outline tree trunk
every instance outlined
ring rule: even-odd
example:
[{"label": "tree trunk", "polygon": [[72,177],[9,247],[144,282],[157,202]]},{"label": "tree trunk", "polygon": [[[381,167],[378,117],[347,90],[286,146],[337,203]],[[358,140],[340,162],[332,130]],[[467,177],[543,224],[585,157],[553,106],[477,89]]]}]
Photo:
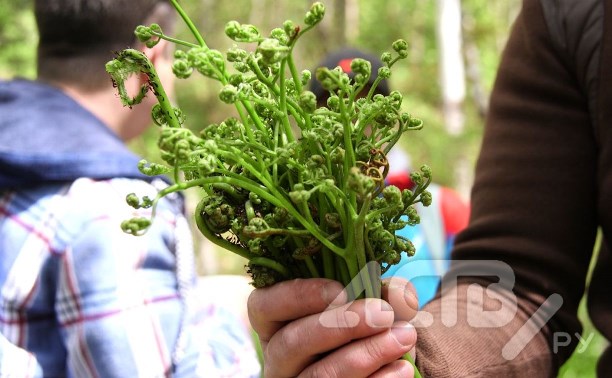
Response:
[{"label": "tree trunk", "polygon": [[333,25],[332,27],[333,39],[336,48],[339,47],[345,46],[347,41],[346,34],[346,4],[345,0],[334,0],[333,5]]},{"label": "tree trunk", "polygon": [[356,41],[359,36],[360,30],[360,26],[359,19],[360,13],[359,0],[346,0],[345,9],[345,18],[346,22],[345,29],[346,42],[351,45],[354,45]]},{"label": "tree trunk", "polygon": [[465,73],[462,52],[461,7],[460,0],[438,0],[438,34],[437,32],[440,60],[440,78],[443,100],[443,106],[445,125],[448,132],[453,135],[457,135],[462,132],[464,125],[464,119],[463,104],[465,96]]},{"label": "tree trunk", "polygon": [[[463,132],[465,120],[464,107],[463,108],[466,92],[464,60],[462,50],[462,27],[461,4],[460,0],[438,0],[438,17],[437,34],[440,58],[440,80],[442,92],[444,124],[448,133],[455,136],[459,135]],[[460,152],[453,164],[455,187],[464,199],[468,199],[473,179],[469,161],[464,153]]]}]

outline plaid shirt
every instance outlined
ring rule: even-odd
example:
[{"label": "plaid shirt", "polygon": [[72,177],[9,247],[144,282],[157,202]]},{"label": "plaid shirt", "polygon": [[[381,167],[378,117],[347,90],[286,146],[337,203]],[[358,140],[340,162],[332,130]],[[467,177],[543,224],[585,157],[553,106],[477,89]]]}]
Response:
[{"label": "plaid shirt", "polygon": [[236,317],[202,298],[194,298],[195,282],[191,233],[187,222],[182,214],[180,198],[165,198],[159,202],[154,223],[145,235],[137,237],[123,233],[118,225],[138,212],[125,205],[125,195],[130,192],[154,197],[158,189],[143,180],[122,178],[97,180],[83,178],[68,184],[47,184],[25,190],[0,192],[0,355],[0,377],[258,377],[260,368],[249,334]]}]

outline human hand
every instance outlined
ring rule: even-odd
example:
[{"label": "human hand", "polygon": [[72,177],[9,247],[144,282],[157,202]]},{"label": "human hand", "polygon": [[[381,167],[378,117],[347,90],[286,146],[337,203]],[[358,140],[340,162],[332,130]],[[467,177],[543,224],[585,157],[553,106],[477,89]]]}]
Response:
[{"label": "human hand", "polygon": [[250,322],[259,336],[264,356],[264,377],[269,378],[294,377],[413,377],[413,369],[410,362],[399,359],[412,349],[416,341],[416,331],[408,322],[417,312],[418,302],[411,284],[402,279],[394,278],[383,285],[382,295],[386,300],[369,298],[347,303],[347,296],[340,283],[326,279],[313,278],[291,280],[253,291],[249,298],[248,309]]}]

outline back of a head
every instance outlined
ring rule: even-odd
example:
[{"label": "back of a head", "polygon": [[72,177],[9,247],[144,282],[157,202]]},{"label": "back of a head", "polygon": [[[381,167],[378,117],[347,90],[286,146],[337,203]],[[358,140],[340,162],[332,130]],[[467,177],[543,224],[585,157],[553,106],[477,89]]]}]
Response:
[{"label": "back of a head", "polygon": [[35,14],[39,32],[38,61],[37,60],[38,76],[41,80],[60,82],[76,85],[84,89],[93,89],[109,82],[109,78],[105,71],[105,63],[113,58],[113,53],[128,47],[134,47],[137,43],[134,33],[136,26],[153,22],[160,24],[162,28],[171,26],[174,18],[172,7],[166,1],[160,0],[35,0]]},{"label": "back of a head", "polygon": [[[350,70],[352,59],[358,58],[366,60],[370,62],[372,67],[372,72],[369,81],[369,85],[372,85],[376,78],[378,70],[383,64],[380,58],[368,52],[353,48],[344,48],[333,51],[324,57],[317,67],[325,67],[332,69],[339,67],[353,80],[354,73]],[[310,89],[316,96],[320,105],[325,104],[330,94],[323,88],[320,82],[316,80],[312,80]],[[376,92],[387,96],[390,92],[387,80],[382,80],[376,88]]]}]

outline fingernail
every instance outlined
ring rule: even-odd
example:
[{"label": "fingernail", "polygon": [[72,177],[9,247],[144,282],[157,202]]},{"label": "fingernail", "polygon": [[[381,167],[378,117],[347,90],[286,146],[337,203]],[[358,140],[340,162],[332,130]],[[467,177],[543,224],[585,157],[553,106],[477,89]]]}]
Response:
[{"label": "fingernail", "polygon": [[331,282],[326,284],[323,288],[322,293],[322,299],[332,307],[336,307],[345,304],[347,300],[347,296],[345,291],[341,288],[339,284],[334,282]]},{"label": "fingernail", "polygon": [[365,301],[365,319],[367,324],[371,327],[376,328],[380,327],[389,328],[393,324],[394,316],[393,307],[385,301],[378,299],[371,298],[367,298]]},{"label": "fingernail", "polygon": [[404,299],[409,306],[411,308],[415,310],[419,310],[419,303],[418,298],[415,292],[411,290],[406,290],[404,293]]},{"label": "fingernail", "polygon": [[399,344],[406,347],[412,347],[416,339],[416,332],[414,327],[410,323],[406,322],[397,322],[391,329],[391,333]]}]

